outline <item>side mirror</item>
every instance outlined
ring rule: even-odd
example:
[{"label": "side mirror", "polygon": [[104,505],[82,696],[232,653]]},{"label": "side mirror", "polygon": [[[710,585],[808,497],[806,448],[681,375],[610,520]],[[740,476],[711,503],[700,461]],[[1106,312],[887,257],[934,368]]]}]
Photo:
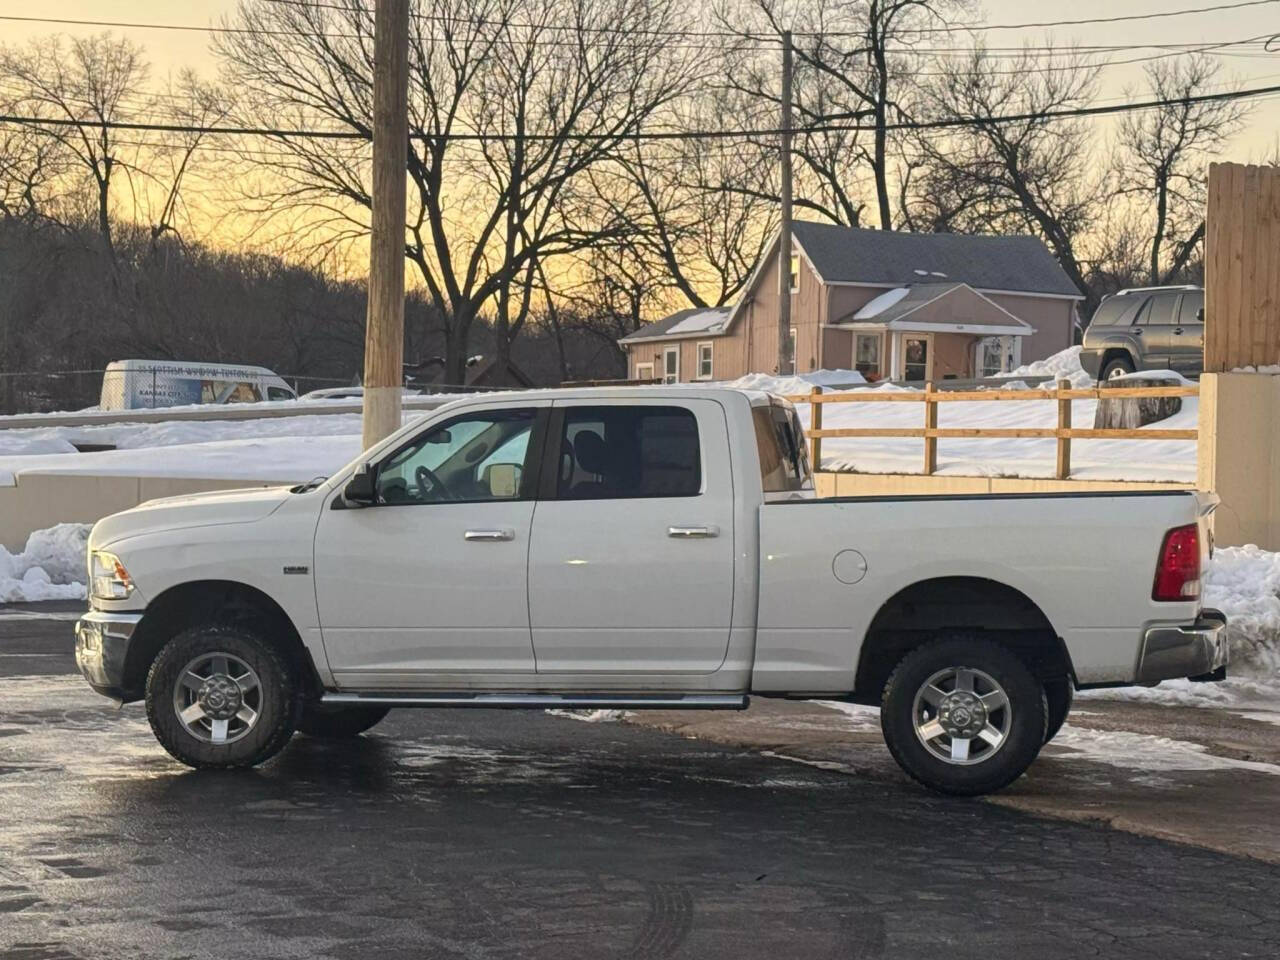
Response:
[{"label": "side mirror", "polygon": [[352,505],[372,505],[376,503],[375,476],[373,468],[368,462],[358,468],[345,487],[343,493],[343,498],[346,503]]},{"label": "side mirror", "polygon": [[1205,311],[1203,306],[1198,309],[1196,315],[1196,321],[1203,324],[1205,317]]}]

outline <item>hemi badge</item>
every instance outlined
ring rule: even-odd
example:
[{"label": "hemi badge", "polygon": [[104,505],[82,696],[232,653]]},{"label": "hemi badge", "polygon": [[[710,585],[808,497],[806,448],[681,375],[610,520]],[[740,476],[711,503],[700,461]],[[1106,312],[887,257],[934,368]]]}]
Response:
[{"label": "hemi badge", "polygon": [[286,575],[307,575],[309,572],[309,567],[304,565],[287,565],[283,567],[283,573]]}]

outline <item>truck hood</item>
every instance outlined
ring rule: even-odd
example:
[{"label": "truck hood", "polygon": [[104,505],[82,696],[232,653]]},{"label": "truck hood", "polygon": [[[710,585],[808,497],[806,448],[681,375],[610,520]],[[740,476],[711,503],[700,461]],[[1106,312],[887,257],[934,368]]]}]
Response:
[{"label": "truck hood", "polygon": [[101,548],[125,538],[169,530],[216,525],[248,523],[263,519],[271,514],[291,496],[288,486],[238,489],[156,499],[102,519],[92,529],[89,545],[91,549]]}]

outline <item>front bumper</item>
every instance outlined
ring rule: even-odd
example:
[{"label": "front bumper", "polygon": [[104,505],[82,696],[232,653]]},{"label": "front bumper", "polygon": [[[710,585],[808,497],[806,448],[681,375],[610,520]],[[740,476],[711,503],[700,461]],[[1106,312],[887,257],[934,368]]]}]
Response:
[{"label": "front bumper", "polygon": [[1086,346],[1080,351],[1079,358],[1080,365],[1090,377],[1096,381],[1100,375],[1101,363],[1104,351],[1098,348],[1091,348]]},{"label": "front bumper", "polygon": [[111,613],[99,611],[90,611],[76,623],[75,632],[76,636],[75,655],[77,667],[93,689],[101,694],[122,701],[134,700],[140,696],[140,691],[127,689],[125,685],[125,669],[128,651],[135,631],[142,618],[142,613]]},{"label": "front bumper", "polygon": [[1204,609],[1193,625],[1162,625],[1149,628],[1146,632],[1137,665],[1137,683],[1149,683],[1178,678],[1223,679],[1228,661],[1228,651],[1226,639],[1222,632],[1227,622],[1225,615],[1214,609]]}]

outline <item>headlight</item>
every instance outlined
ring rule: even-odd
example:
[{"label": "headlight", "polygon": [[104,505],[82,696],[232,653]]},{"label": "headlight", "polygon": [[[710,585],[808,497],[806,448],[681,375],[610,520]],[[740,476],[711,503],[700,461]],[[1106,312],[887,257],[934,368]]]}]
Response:
[{"label": "headlight", "polygon": [[90,557],[90,589],[91,597],[96,599],[113,600],[127,599],[134,591],[134,584],[128,572],[117,556],[108,552],[94,551]]}]

